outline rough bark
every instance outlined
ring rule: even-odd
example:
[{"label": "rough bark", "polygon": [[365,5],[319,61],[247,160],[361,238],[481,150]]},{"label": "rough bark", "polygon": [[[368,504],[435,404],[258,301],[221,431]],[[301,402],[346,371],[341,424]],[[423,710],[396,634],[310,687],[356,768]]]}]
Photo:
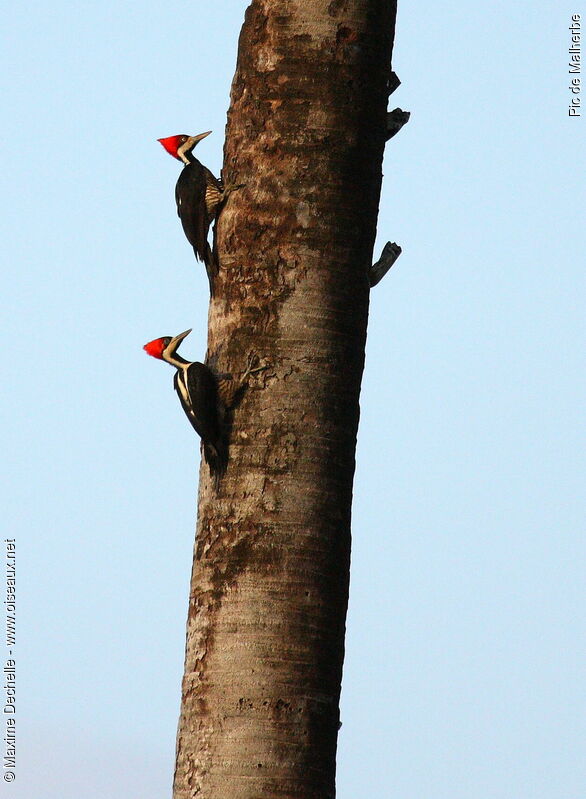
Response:
[{"label": "rough bark", "polygon": [[186,655],[174,791],[174,799],[259,799],[263,797],[325,799],[335,794],[335,760],[349,575],[351,498],[368,309],[369,279],[380,189],[388,84],[396,7],[394,0],[254,0],[248,9],[241,34],[228,118],[223,174],[225,182],[246,185],[231,194],[216,226],[220,268],[209,316],[208,360],[219,372],[242,373],[252,353],[268,368],[253,375],[232,417],[229,466],[217,493],[204,465],[200,474],[199,507],[188,621]]}]

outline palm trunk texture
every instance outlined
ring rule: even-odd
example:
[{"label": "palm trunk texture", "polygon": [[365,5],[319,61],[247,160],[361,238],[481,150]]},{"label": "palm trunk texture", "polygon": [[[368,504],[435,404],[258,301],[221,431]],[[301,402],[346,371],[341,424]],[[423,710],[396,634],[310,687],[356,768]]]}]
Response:
[{"label": "palm trunk texture", "polygon": [[372,261],[380,189],[388,86],[396,9],[396,0],[254,0],[245,13],[228,116],[223,175],[225,184],[245,184],[230,194],[216,227],[220,268],[209,316],[208,362],[220,373],[242,375],[251,356],[265,369],[251,375],[232,414],[228,468],[217,491],[204,464],[200,473],[198,523],[191,585],[174,791],[174,799],[327,799],[335,796],[335,762],[349,577],[351,500],[369,298],[367,270]]}]

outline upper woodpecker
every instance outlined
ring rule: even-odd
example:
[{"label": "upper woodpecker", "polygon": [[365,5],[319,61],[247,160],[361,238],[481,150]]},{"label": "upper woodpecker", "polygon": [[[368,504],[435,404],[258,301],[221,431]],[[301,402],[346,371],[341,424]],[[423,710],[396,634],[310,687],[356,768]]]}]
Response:
[{"label": "upper woodpecker", "polygon": [[203,165],[194,156],[192,152],[196,144],[212,132],[208,131],[195,136],[179,135],[158,139],[168,153],[185,164],[176,184],[175,194],[177,209],[186,237],[193,248],[196,259],[204,261],[209,282],[211,295],[213,296],[213,281],[217,271],[217,261],[207,241],[209,226],[216,217],[219,206],[226,194],[221,182]]},{"label": "upper woodpecker", "polygon": [[401,85],[401,81],[395,72],[391,70],[389,77],[387,85],[387,92],[389,96]]},{"label": "upper woodpecker", "polygon": [[204,456],[217,485],[226,465],[226,449],[224,429],[224,418],[225,408],[218,395],[218,381],[213,371],[200,362],[188,362],[176,352],[179,345],[192,330],[188,330],[174,337],[162,337],[149,342],[143,348],[149,355],[165,361],[175,367],[174,386],[184,411],[195,430],[202,439]]}]

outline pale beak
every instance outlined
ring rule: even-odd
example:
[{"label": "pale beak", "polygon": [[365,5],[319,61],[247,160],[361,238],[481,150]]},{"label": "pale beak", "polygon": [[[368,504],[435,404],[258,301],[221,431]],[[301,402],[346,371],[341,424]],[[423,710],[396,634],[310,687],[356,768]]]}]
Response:
[{"label": "pale beak", "polygon": [[182,333],[172,338],[172,339],[169,343],[165,349],[165,352],[170,355],[174,355],[178,347],[181,343],[192,331],[192,329],[188,329]]},{"label": "pale beak", "polygon": [[182,146],[181,149],[182,151],[187,152],[191,151],[197,143],[212,133],[212,131],[208,131],[194,136],[190,136]]},{"label": "pale beak", "polygon": [[212,133],[212,131],[208,131],[203,133],[202,133],[195,136],[189,138],[194,142],[194,144],[198,142],[206,137]]},{"label": "pale beak", "polygon": [[191,152],[197,143],[209,135],[213,131],[208,131],[197,135],[188,137],[184,143],[178,148],[177,153],[178,159],[183,161],[187,166],[190,162],[190,161],[186,154]]}]

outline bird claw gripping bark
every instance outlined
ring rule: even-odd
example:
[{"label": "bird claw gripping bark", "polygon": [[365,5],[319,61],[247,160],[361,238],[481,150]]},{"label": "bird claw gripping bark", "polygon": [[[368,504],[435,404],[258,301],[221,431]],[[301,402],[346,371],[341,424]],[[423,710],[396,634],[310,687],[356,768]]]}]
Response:
[{"label": "bird claw gripping bark", "polygon": [[241,378],[241,384],[251,375],[267,369],[269,365],[261,365],[255,366],[259,360],[258,356],[254,353],[250,353],[248,357],[247,367]]},{"label": "bird claw gripping bark", "polygon": [[268,365],[261,366],[256,364],[258,363],[258,356],[252,352],[248,357],[248,361],[245,371],[239,376],[227,373],[218,373],[217,376],[219,396],[226,410],[231,411],[238,405],[247,387],[247,379],[250,375],[255,374],[268,368]]},{"label": "bird claw gripping bark", "polygon": [[226,200],[230,193],[239,189],[244,188],[247,184],[242,183],[238,184],[229,184],[223,187],[222,196],[222,200]]},{"label": "bird claw gripping bark", "polygon": [[368,271],[369,284],[371,288],[378,284],[390,269],[401,254],[402,248],[397,244],[393,242],[387,242],[384,247],[380,257],[378,261],[371,265]]}]

